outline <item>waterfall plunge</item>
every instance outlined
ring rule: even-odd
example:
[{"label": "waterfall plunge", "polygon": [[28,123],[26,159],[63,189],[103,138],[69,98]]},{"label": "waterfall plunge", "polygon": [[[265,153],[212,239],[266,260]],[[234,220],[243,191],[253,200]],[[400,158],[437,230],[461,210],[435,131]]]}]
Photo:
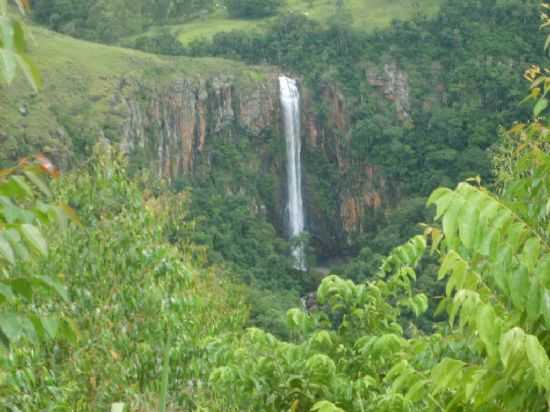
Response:
[{"label": "waterfall plunge", "polygon": [[[287,155],[287,182],[288,192],[289,234],[291,239],[295,238],[303,233],[305,225],[302,193],[301,162],[301,142],[300,119],[300,96],[296,80],[288,78],[284,76],[279,76],[281,106],[283,111],[283,121],[285,132]],[[298,245],[293,248],[292,253],[295,259],[295,265],[296,269],[306,271],[305,253],[303,245]]]}]

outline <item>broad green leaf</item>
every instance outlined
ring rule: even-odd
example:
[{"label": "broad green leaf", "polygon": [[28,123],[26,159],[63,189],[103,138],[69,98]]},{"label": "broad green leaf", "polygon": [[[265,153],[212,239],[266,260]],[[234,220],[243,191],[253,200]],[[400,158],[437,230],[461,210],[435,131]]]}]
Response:
[{"label": "broad green leaf", "polygon": [[48,276],[36,276],[32,279],[37,285],[44,286],[56,292],[64,301],[68,302],[69,298],[66,287],[59,282],[55,280]]},{"label": "broad green leaf", "polygon": [[550,289],[550,254],[548,254],[545,256],[540,260],[536,270],[537,275],[540,277],[541,283],[545,288]]},{"label": "broad green leaf", "polygon": [[0,38],[2,41],[2,47],[7,50],[17,53],[24,53],[26,48],[25,33],[22,25],[20,21],[12,17],[4,15],[5,16],[0,15]]},{"label": "broad green leaf", "polygon": [[24,173],[27,178],[45,195],[48,197],[51,197],[51,192],[48,187],[48,186],[37,174],[30,170],[25,170]]},{"label": "broad green leaf", "polygon": [[78,337],[78,333],[77,335],[78,330],[76,326],[72,320],[68,319],[64,319],[60,321],[60,325],[58,331],[58,336],[67,339],[67,341],[73,344],[76,344]]},{"label": "broad green leaf", "polygon": [[305,366],[309,373],[313,376],[318,376],[329,377],[333,376],[336,372],[336,366],[333,360],[329,357],[323,354],[315,354],[308,359]]},{"label": "broad green leaf", "polygon": [[17,61],[25,76],[29,82],[36,92],[43,86],[43,81],[42,76],[40,72],[34,63],[24,54],[17,54],[16,57]]},{"label": "broad green leaf", "polygon": [[455,196],[454,200],[445,213],[444,213],[442,222],[443,226],[443,230],[446,237],[448,243],[451,248],[455,248],[458,244],[457,242],[459,215],[464,204],[464,198],[457,196]]},{"label": "broad green leaf", "polygon": [[490,358],[496,357],[498,353],[498,333],[499,333],[496,315],[493,308],[490,304],[485,304],[478,313],[477,318],[477,328],[481,339],[485,345],[488,354]]},{"label": "broad green leaf", "polygon": [[2,71],[3,76],[8,84],[14,80],[16,72],[17,62],[16,55],[11,51],[6,49],[0,48],[0,67]]},{"label": "broad green leaf", "polygon": [[429,198],[426,205],[430,205],[435,204],[442,198],[446,196],[451,194],[453,192],[449,188],[441,187],[433,191]]},{"label": "broad green leaf", "polygon": [[520,261],[526,266],[530,273],[533,271],[536,265],[539,258],[541,246],[537,238],[531,236],[525,243],[520,257]]},{"label": "broad green leaf", "polygon": [[550,328],[550,291],[549,289],[545,289],[542,293],[542,300],[541,304],[542,314],[545,321],[547,329],[548,328]]},{"label": "broad green leaf", "polygon": [[540,284],[536,281],[531,281],[530,287],[526,304],[527,319],[529,323],[533,323],[537,321],[541,314],[542,296],[543,289]]},{"label": "broad green leaf", "polygon": [[542,98],[538,100],[534,107],[533,112],[534,116],[537,117],[548,107],[548,101],[546,98]]},{"label": "broad green leaf", "polygon": [[430,382],[427,380],[420,380],[410,387],[410,388],[405,396],[405,399],[411,402],[416,402],[426,396],[426,392],[424,389],[427,385]]},{"label": "broad green leaf", "polygon": [[33,294],[32,290],[32,286],[31,279],[22,277],[12,279],[9,283],[11,287],[15,294],[22,296],[29,301],[31,299]]},{"label": "broad green leaf", "polygon": [[457,256],[457,257],[452,268],[451,276],[450,276],[446,286],[446,295],[450,297],[454,289],[462,289],[464,285],[466,278],[468,269],[467,264],[464,260]]},{"label": "broad green leaf", "polygon": [[510,225],[509,225],[506,231],[507,238],[506,239],[507,243],[511,245],[515,254],[523,244],[525,235],[528,233],[525,226],[522,222],[516,222]]},{"label": "broad green leaf", "polygon": [[543,346],[541,344],[536,336],[531,335],[527,335],[525,342],[525,347],[528,359],[535,372],[537,384],[547,390],[550,390],[550,361]]},{"label": "broad green leaf", "polygon": [[425,313],[428,308],[428,298],[425,294],[421,293],[423,294],[418,294],[413,297],[415,298],[412,298],[412,306],[415,313],[415,316],[418,317],[422,314]]},{"label": "broad green leaf", "polygon": [[11,301],[16,298],[15,297],[11,288],[5,283],[1,281],[0,282],[0,297],[1,295],[3,301]]},{"label": "broad green leaf", "polygon": [[31,247],[35,251],[44,256],[47,256],[48,252],[47,244],[40,231],[36,226],[29,224],[23,224],[20,228],[20,232],[22,236],[25,240]]},{"label": "broad green leaf", "polygon": [[499,346],[499,350],[502,362],[506,369],[510,365],[512,358],[520,353],[524,349],[525,334],[521,328],[515,327],[504,334],[501,338]]},{"label": "broad green leaf", "polygon": [[477,236],[479,225],[479,212],[478,207],[480,198],[474,195],[467,196],[466,201],[466,207],[463,208],[459,215],[458,224],[459,234],[462,242],[467,249],[472,249]]},{"label": "broad green leaf", "polygon": [[15,26],[14,24],[15,20],[8,16],[4,16],[0,15],[0,38],[2,41],[2,48],[7,51],[11,51],[15,49]]},{"label": "broad green leaf", "polygon": [[4,235],[4,233],[0,233],[0,258],[12,265],[15,264],[15,255],[13,250],[10,244],[6,239]]},{"label": "broad green leaf", "polygon": [[287,313],[287,323],[290,329],[297,331],[304,331],[306,326],[307,316],[303,311],[297,308],[291,308]]},{"label": "broad green leaf", "polygon": [[15,313],[7,312],[9,313],[0,313],[0,328],[9,341],[12,342],[17,341],[24,334],[24,330],[21,328],[20,319]]},{"label": "broad green leaf", "polygon": [[314,334],[312,338],[311,337],[311,342],[326,350],[329,350],[333,345],[333,341],[331,336],[329,332],[325,330],[323,330]]},{"label": "broad green leaf", "polygon": [[60,322],[58,319],[49,317],[51,318],[40,318],[42,326],[50,339],[55,339],[57,336],[58,331],[60,326]]},{"label": "broad green leaf", "polygon": [[10,179],[15,185],[19,190],[19,194],[20,193],[22,197],[32,197],[33,195],[33,191],[32,189],[27,183],[23,177],[18,175],[13,175]]},{"label": "broad green leaf", "polygon": [[514,304],[519,311],[524,311],[530,287],[530,282],[527,270],[524,266],[520,266],[511,274],[510,283],[510,291],[513,304]]},{"label": "broad green leaf", "polygon": [[459,360],[448,358],[444,358],[441,362],[432,369],[431,378],[434,385],[433,392],[435,395],[445,389],[449,389],[456,385],[459,385],[462,373],[465,363]]},{"label": "broad green leaf", "polygon": [[439,270],[438,273],[438,280],[441,280],[452,271],[457,262],[458,256],[455,251],[451,251],[444,257]]},{"label": "broad green leaf", "polygon": [[484,225],[488,225],[494,220],[498,213],[501,208],[500,204],[494,199],[487,195],[487,199],[482,210],[480,214],[480,222]]}]

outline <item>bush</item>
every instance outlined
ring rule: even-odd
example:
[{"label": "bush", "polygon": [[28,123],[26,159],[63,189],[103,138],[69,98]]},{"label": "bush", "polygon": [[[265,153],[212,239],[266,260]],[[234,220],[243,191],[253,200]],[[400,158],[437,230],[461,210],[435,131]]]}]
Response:
[{"label": "bush", "polygon": [[282,5],[283,1],[281,0],[226,0],[226,6],[230,15],[229,16],[243,18],[259,18],[269,16],[276,14],[278,8]]}]

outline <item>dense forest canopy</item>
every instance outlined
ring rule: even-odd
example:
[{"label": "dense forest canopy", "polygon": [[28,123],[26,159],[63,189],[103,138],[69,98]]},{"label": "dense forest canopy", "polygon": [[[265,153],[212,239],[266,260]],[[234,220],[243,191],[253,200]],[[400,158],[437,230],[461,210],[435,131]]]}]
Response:
[{"label": "dense forest canopy", "polygon": [[[550,5],[530,0],[419,1],[399,20],[387,15],[378,20],[392,23],[360,30],[354,20],[373,22],[356,0],[228,0],[224,2],[184,0],[16,0],[0,3],[0,119],[6,121],[0,137],[0,273],[0,409],[10,411],[291,411],[295,412],[436,411],[547,411],[550,407],[550,138],[548,123],[548,69]],[[287,130],[261,116],[263,106],[285,105],[269,93],[280,72],[299,78],[301,116],[292,120],[303,127],[301,159],[308,224],[306,232],[291,240],[285,231]],[[87,57],[81,73],[71,73],[78,64],[64,45],[77,45]],[[204,28],[205,37],[185,42],[178,35],[184,27]],[[172,161],[181,168],[186,158],[168,148],[174,146],[193,155],[185,173],[173,174]],[[48,31],[44,27],[79,38],[140,49],[148,53],[79,41]],[[308,271],[296,266],[291,250],[306,249]],[[55,113],[57,130],[45,140],[47,113]],[[232,21],[242,30],[226,31],[214,26]],[[123,134],[133,127],[140,141],[124,140]],[[39,119],[40,134],[28,127],[28,118]],[[47,146],[67,144],[63,157]],[[351,207],[358,197],[365,201],[365,211]],[[373,13],[385,4],[367,0]],[[126,108],[133,117],[120,127]],[[49,155],[64,165],[61,171]]]}]

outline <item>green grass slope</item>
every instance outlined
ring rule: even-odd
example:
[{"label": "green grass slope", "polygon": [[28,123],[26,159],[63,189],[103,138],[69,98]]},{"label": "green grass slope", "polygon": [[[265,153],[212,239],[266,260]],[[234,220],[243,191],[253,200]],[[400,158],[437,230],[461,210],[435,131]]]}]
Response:
[{"label": "green grass slope", "polygon": [[[402,20],[411,18],[417,12],[421,12],[431,16],[438,11],[441,0],[421,0],[414,2],[407,0],[344,0],[345,7],[349,10],[353,18],[353,24],[357,29],[372,30],[385,27],[390,24],[392,20]],[[245,30],[260,29],[270,22],[272,18],[254,20],[234,19],[229,17],[224,9],[220,8],[211,14],[179,26],[171,26],[171,30],[175,32],[182,43],[187,44],[195,39],[209,38],[219,32],[224,32],[234,30]],[[280,12],[281,14],[288,13],[302,13],[313,19],[325,23],[336,11],[335,0],[287,0],[287,4]]]},{"label": "green grass slope", "polygon": [[[41,71],[45,80],[43,89],[36,95],[20,73],[16,81],[10,85],[0,84],[0,162],[27,154],[37,147],[63,156],[63,151],[79,151],[69,147],[74,138],[83,139],[103,132],[106,125],[116,131],[122,115],[112,101],[113,93],[123,78],[137,77],[154,86],[159,86],[176,78],[197,79],[210,77],[217,74],[233,75],[245,85],[262,77],[264,69],[252,68],[236,62],[210,58],[198,59],[161,57],[131,50],[82,41],[33,26],[31,30],[33,39],[30,55]],[[67,130],[67,124],[73,125],[73,130]],[[73,139],[66,136],[66,131],[70,133]]]}]

